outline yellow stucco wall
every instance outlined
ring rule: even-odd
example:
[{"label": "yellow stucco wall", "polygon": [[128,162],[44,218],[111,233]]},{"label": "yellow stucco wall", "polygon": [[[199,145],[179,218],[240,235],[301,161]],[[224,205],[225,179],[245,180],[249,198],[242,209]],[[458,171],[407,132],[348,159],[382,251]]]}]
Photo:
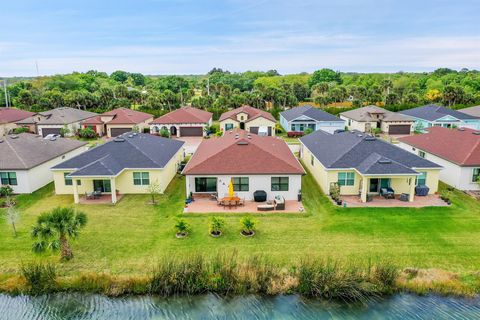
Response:
[{"label": "yellow stucco wall", "polygon": [[[122,194],[135,194],[148,193],[147,186],[141,185],[134,185],[133,180],[133,172],[149,172],[149,177],[150,183],[156,181],[159,183],[162,194],[176,174],[177,165],[183,160],[183,149],[180,149],[172,158],[163,169],[157,169],[143,170],[139,169],[131,170],[129,169],[125,170],[115,178],[116,189]],[[53,172],[56,195],[57,194],[74,194],[73,185],[71,186],[65,185],[64,176],[64,172],[71,172],[70,170],[58,171],[57,170]],[[80,187],[78,185],[78,193],[82,196],[85,192],[89,192],[93,191],[93,180],[103,180],[99,177],[97,178],[82,178]],[[110,179],[109,177],[105,177],[104,180]]]},{"label": "yellow stucco wall", "polygon": [[223,130],[225,130],[225,125],[228,124],[233,124],[233,128],[238,128],[239,126],[239,122],[236,121],[232,119],[226,119],[220,122],[220,128]]},{"label": "yellow stucco wall", "polygon": [[248,131],[250,131],[250,127],[258,127],[263,126],[268,127],[272,127],[272,136],[275,136],[275,122],[272,121],[262,117],[259,117],[251,121],[245,123],[245,129]]}]

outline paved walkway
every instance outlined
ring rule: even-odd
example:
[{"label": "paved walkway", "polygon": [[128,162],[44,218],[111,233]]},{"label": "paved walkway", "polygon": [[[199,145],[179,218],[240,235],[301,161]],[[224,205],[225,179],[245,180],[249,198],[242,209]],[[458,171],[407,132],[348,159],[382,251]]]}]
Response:
[{"label": "paved walkway", "polygon": [[184,211],[187,213],[210,213],[219,212],[226,213],[230,212],[235,213],[247,213],[245,212],[254,213],[294,213],[303,212],[303,203],[292,200],[285,201],[285,210],[265,211],[258,211],[257,206],[266,203],[262,203],[251,201],[245,201],[245,205],[234,208],[223,207],[217,205],[216,201],[211,200],[207,199],[198,199],[191,203]]},{"label": "paved walkway", "polygon": [[184,146],[186,154],[194,154],[200,144],[203,140],[203,138],[201,137],[174,137],[173,139],[186,142],[185,143]]},{"label": "paved walkway", "polygon": [[408,202],[400,201],[398,195],[396,195],[396,199],[386,199],[380,196],[375,196],[371,202],[362,203],[359,196],[341,196],[341,199],[345,202],[347,207],[417,207],[440,206],[448,206],[448,204],[441,199],[438,195],[416,196],[413,202]]}]

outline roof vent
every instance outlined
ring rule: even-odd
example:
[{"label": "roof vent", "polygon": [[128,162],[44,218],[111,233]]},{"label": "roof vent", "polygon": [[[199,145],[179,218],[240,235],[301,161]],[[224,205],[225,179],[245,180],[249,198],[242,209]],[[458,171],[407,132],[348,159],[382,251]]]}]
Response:
[{"label": "roof vent", "polygon": [[248,139],[251,139],[252,137],[249,133],[247,136]]},{"label": "roof vent", "polygon": [[381,159],[377,161],[379,162],[377,163],[382,164],[391,164],[391,160],[387,159]]},{"label": "roof vent", "polygon": [[139,134],[136,132],[134,132],[133,135],[136,136]]},{"label": "roof vent", "polygon": [[3,139],[0,139],[0,143],[3,143]]},{"label": "roof vent", "polygon": [[369,136],[365,138],[365,141],[374,141],[377,139],[375,137]]},{"label": "roof vent", "polygon": [[125,140],[126,139],[119,137],[117,137],[112,141],[117,142],[124,142]]},{"label": "roof vent", "polygon": [[246,145],[250,144],[246,141],[242,140],[243,141],[239,141],[238,140],[237,145]]},{"label": "roof vent", "polygon": [[56,137],[52,137],[48,140],[52,141],[56,141],[57,138]]},{"label": "roof vent", "polygon": [[476,131],[477,132],[473,132],[474,135],[480,135],[480,132]]},{"label": "roof vent", "polygon": [[135,135],[131,134],[127,136],[130,138],[133,138],[134,136]]},{"label": "roof vent", "polygon": [[363,135],[361,134],[357,134],[357,137],[363,137]]},{"label": "roof vent", "polygon": [[465,131],[465,129],[463,128],[458,128],[459,131]]},{"label": "roof vent", "polygon": [[10,138],[13,139],[17,139],[18,137],[18,135],[10,135]]}]

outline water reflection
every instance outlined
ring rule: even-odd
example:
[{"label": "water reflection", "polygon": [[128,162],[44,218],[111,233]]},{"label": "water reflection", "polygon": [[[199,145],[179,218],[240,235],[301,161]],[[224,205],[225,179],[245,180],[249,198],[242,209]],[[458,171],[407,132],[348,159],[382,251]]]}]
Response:
[{"label": "water reflection", "polygon": [[470,299],[450,298],[431,296],[425,297],[403,294],[371,302],[366,305],[357,304],[351,305],[307,299],[297,296],[286,296],[264,297],[252,295],[229,298],[220,297],[212,294],[192,297],[178,297],[164,298],[147,296],[116,298],[109,298],[97,295],[67,294],[52,295],[35,297],[20,296],[14,297],[0,295],[0,319],[14,320],[19,319],[86,319],[90,320],[111,319],[295,319],[441,319],[480,319],[480,299]]}]

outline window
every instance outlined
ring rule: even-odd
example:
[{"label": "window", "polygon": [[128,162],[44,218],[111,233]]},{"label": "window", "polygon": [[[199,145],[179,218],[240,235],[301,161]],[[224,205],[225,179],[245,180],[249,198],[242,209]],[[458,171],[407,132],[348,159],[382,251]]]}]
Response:
[{"label": "window", "polygon": [[69,186],[73,185],[72,180],[72,178],[68,177],[67,176],[71,173],[66,173],[65,171],[64,175],[64,179],[65,185]]},{"label": "window", "polygon": [[234,191],[249,191],[249,178],[247,177],[233,177],[232,179]]},{"label": "window", "polygon": [[338,175],[338,185],[341,186],[352,186],[354,185],[355,177],[355,173],[353,172],[339,172]]},{"label": "window", "polygon": [[296,131],[296,126],[297,125],[293,124],[291,126],[291,131]]},{"label": "window", "polygon": [[226,124],[225,125],[225,130],[227,131],[233,129],[233,124],[232,123],[228,123]]},{"label": "window", "polygon": [[425,172],[420,172],[420,174],[421,175],[417,176],[416,181],[416,185],[426,185],[426,183],[427,173]]},{"label": "window", "polygon": [[195,192],[216,192],[217,190],[217,179],[215,178],[195,178]]},{"label": "window", "polygon": [[272,177],[271,180],[271,191],[288,191],[289,187],[289,178],[287,177]]},{"label": "window", "polygon": [[348,122],[348,126],[351,126],[351,119],[349,119]]},{"label": "window", "polygon": [[147,172],[133,172],[133,179],[134,185],[149,185],[149,173]]},{"label": "window", "polygon": [[421,158],[425,158],[426,155],[425,152],[419,150],[418,153],[418,154]]},{"label": "window", "polygon": [[2,186],[3,185],[17,185],[17,180],[16,173],[14,172],[0,172],[0,177]]},{"label": "window", "polygon": [[311,156],[311,160],[310,158],[311,162],[310,160],[312,166],[314,166],[314,157],[312,153]]},{"label": "window", "polygon": [[479,182],[480,174],[480,168],[473,168],[472,181],[473,182]]}]

